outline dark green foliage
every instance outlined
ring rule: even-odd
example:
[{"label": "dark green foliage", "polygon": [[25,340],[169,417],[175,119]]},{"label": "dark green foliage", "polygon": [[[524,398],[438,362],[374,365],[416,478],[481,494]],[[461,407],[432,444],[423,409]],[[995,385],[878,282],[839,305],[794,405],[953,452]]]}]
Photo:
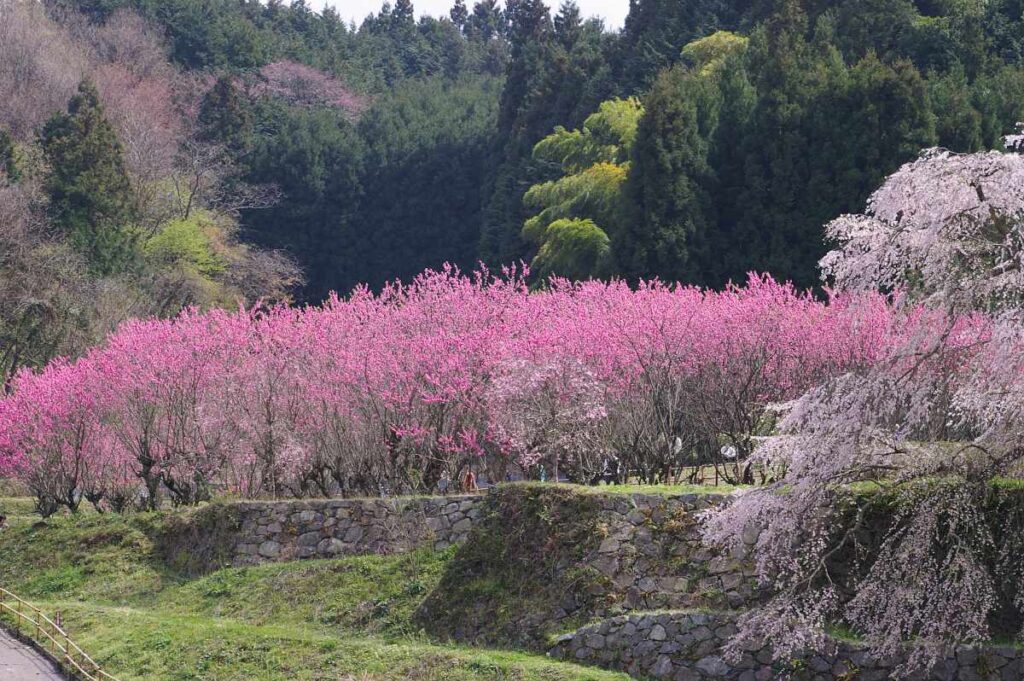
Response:
[{"label": "dark green foliage", "polygon": [[521,199],[526,187],[523,180],[530,177],[530,154],[534,142],[544,136],[556,124],[550,110],[549,69],[553,61],[555,45],[551,20],[547,7],[539,0],[520,0],[509,5],[507,13],[511,38],[511,59],[500,100],[497,127],[502,146],[495,150],[502,158],[494,176],[491,195],[485,212],[480,244],[480,258],[491,264],[506,263],[525,258],[526,254],[519,232],[525,217]]},{"label": "dark green foliage", "polygon": [[564,0],[560,6],[558,12],[554,18],[553,23],[556,37],[565,49],[571,50],[581,37],[583,30],[583,19],[578,6],[575,0]]},{"label": "dark green foliage", "polygon": [[603,538],[599,522],[600,498],[563,485],[511,485],[493,490],[484,498],[484,516],[474,527],[467,542],[460,547],[435,590],[422,602],[413,619],[434,637],[476,644],[488,643],[545,650],[547,635],[582,624],[600,600],[607,578],[585,563],[585,558],[596,549]]},{"label": "dark green foliage", "polygon": [[990,37],[990,48],[995,58],[1004,62],[1020,64],[1024,63],[1024,0],[992,0],[985,4],[984,30],[986,35]]},{"label": "dark green foliage", "polygon": [[1000,147],[1010,124],[1024,117],[1024,69],[1005,67],[970,82],[962,68],[958,67],[947,73],[933,75],[928,82],[930,98],[936,117],[937,134],[943,146],[959,152],[968,152]]},{"label": "dark green foliage", "polygon": [[466,20],[466,33],[469,37],[484,41],[488,41],[503,36],[505,32],[504,21],[501,10],[497,4],[497,0],[480,0],[474,4],[472,13]]},{"label": "dark green foliage", "polygon": [[[351,123],[336,112],[328,110],[289,110],[267,105],[263,123],[276,129],[275,135],[260,139],[248,159],[253,182],[276,184],[283,192],[283,199],[272,208],[246,213],[244,223],[251,237],[262,245],[286,250],[298,258],[304,267],[308,282],[306,297],[320,300],[347,275],[338,269],[342,256],[352,250],[357,240],[372,239],[372,231],[356,234],[359,227],[353,220],[362,196],[363,145]],[[373,226],[362,226],[371,231]]]},{"label": "dark green foliage", "polygon": [[54,223],[69,235],[73,243],[88,259],[97,272],[106,274],[123,270],[133,258],[134,239],[129,228],[133,215],[131,186],[124,163],[122,148],[113,128],[106,118],[95,87],[86,81],[79,86],[78,93],[70,100],[66,114],[56,114],[45,124],[40,141],[51,171],[46,183]]},{"label": "dark green foliage", "polygon": [[[280,185],[286,198],[277,208],[246,213],[243,228],[253,239],[291,251],[309,273],[308,301],[364,281],[373,285],[449,261],[470,268],[479,257],[491,266],[535,258],[541,245],[523,241],[524,192],[558,175],[531,157],[533,146],[558,126],[577,129],[602,101],[637,93],[648,105],[629,171],[626,227],[595,241],[573,270],[718,285],[756,268],[807,286],[818,283],[815,262],[824,251],[820,225],[843,211],[856,210],[882,177],[927,145],[938,144],[963,152],[995,147],[1024,115],[1024,13],[1022,0],[990,0],[984,3],[929,0],[632,0],[626,26],[617,34],[582,16],[573,0],[551,8],[541,0],[511,0],[504,11],[497,0],[455,0],[447,18],[415,17],[411,0],[392,0],[356,27],[349,27],[333,9],[317,13],[304,1],[262,3],[256,0],[48,0],[50,5],[78,9],[97,23],[123,7],[134,8],[166,34],[172,59],[187,69],[208,69],[222,76],[202,103],[199,137],[223,144],[250,170],[249,180]],[[315,113],[250,100],[234,84],[258,82],[257,68],[282,58],[302,62],[340,78],[372,104],[357,123],[332,110]],[[712,75],[683,46],[724,29],[751,37],[749,50],[723,58]],[[564,233],[598,235],[581,223],[570,223]]]},{"label": "dark green foliage", "polygon": [[246,159],[253,182],[276,184],[283,192],[283,200],[271,209],[248,212],[243,219],[252,237],[260,243],[292,252],[305,266],[308,283],[303,298],[317,301],[332,290],[344,293],[363,282],[377,287],[394,278],[410,279],[427,267],[437,268],[448,262],[470,270],[477,262],[476,246],[482,207],[480,178],[487,172],[500,80],[476,77],[454,83],[440,78],[403,84],[374,103],[355,125],[339,112],[330,110],[310,111],[267,104],[258,107],[257,127],[272,132],[260,138]]},{"label": "dark green foliage", "polygon": [[882,54],[897,54],[914,38],[915,22],[919,15],[911,0],[846,0],[818,20],[832,24],[837,40],[837,46],[848,59],[859,59],[871,52]]},{"label": "dark green foliage", "polygon": [[710,124],[716,116],[716,93],[711,92],[712,84],[690,76],[681,66],[664,72],[655,83],[646,101],[647,113],[640,122],[633,154],[629,185],[629,198],[633,216],[614,240],[614,250],[621,274],[631,281],[656,277],[666,281],[702,282],[701,264],[695,241],[706,237],[712,229],[714,215],[708,191],[712,170],[708,163]]},{"label": "dark green foliage", "polygon": [[653,82],[659,71],[677,62],[683,45],[718,30],[736,30],[745,11],[752,11],[748,4],[729,0],[696,0],[684,2],[677,0],[631,0],[630,11],[614,57],[617,79],[625,92],[631,94],[640,92]]},{"label": "dark green foliage", "polygon": [[831,31],[821,25],[809,42],[806,15],[792,2],[753,34],[746,54],[728,54],[715,66],[676,67],[663,73],[650,92],[635,148],[630,183],[636,217],[615,250],[624,274],[633,279],[648,276],[714,286],[744,279],[748,271],[767,271],[804,287],[818,282],[816,263],[826,248],[822,240],[821,226],[834,216],[857,209],[884,177],[936,140],[926,84],[914,66],[906,61],[884,64],[871,51],[850,68],[830,41]]},{"label": "dark green foliage", "polygon": [[732,255],[733,259],[724,269],[727,277],[742,278],[748,270],[767,270],[805,285],[816,283],[815,261],[823,249],[820,233],[822,221],[815,216],[806,215],[806,208],[802,203],[810,173],[811,154],[822,154],[812,143],[814,135],[808,120],[814,109],[815,82],[814,55],[805,41],[806,17],[790,2],[785,11],[775,16],[751,38],[749,68],[759,97],[739,143],[743,154],[744,187],[735,199],[742,208],[732,231],[742,245]]},{"label": "dark green foliage", "polygon": [[399,27],[406,26],[410,26],[415,23],[414,8],[411,0],[396,0],[394,8],[392,12],[392,17],[393,25]]},{"label": "dark green foliage", "polygon": [[198,119],[201,137],[208,141],[223,144],[234,153],[243,153],[249,149],[253,142],[253,122],[249,104],[240,94],[229,76],[221,76],[206,94],[201,103]]},{"label": "dark green foliage", "polygon": [[20,172],[17,165],[15,157],[15,151],[13,140],[8,132],[4,130],[0,130],[0,179],[6,179],[7,182],[12,183],[17,182],[20,178]]},{"label": "dark green foliage", "polygon": [[274,19],[272,7],[264,7],[254,0],[233,1],[229,0],[98,0],[93,2],[77,0],[58,0],[58,4],[92,7],[90,13],[97,19],[102,19],[112,11],[121,7],[132,7],[164,28],[168,37],[172,57],[176,62],[191,68],[226,66],[241,68],[259,66],[269,61],[274,53],[274,42],[264,27]]},{"label": "dark green foliage", "polygon": [[527,248],[519,233],[526,216],[521,198],[528,187],[546,178],[531,160],[533,145],[558,125],[575,129],[604,100],[613,94],[614,88],[607,62],[608,45],[599,23],[591,21],[580,23],[574,18],[571,4],[564,7],[556,27],[546,6],[539,0],[518,0],[509,10],[511,58],[499,107],[497,130],[499,147],[492,153],[500,160],[488,187],[490,197],[485,210],[480,243],[480,258],[492,265],[528,258]]},{"label": "dark green foliage", "polygon": [[450,84],[439,79],[404,85],[371,109],[360,122],[359,132],[368,149],[363,180],[364,198],[352,223],[352,249],[344,252],[334,285],[344,292],[362,281],[376,287],[393,278],[409,279],[428,267],[437,268],[448,262],[469,270],[475,267],[483,198],[479,179],[487,172],[500,80],[472,78]]},{"label": "dark green foliage", "polygon": [[449,17],[453,23],[461,30],[465,27],[469,16],[469,12],[464,0],[455,0],[452,8],[449,13]]},{"label": "dark green foliage", "polygon": [[[404,79],[441,74],[500,73],[505,62],[501,50],[485,43],[495,35],[491,29],[498,27],[494,15],[485,7],[464,40],[456,23],[428,18],[415,22],[411,1],[403,0],[368,18],[357,31],[351,31],[332,8],[316,13],[303,1],[262,3],[257,0],[48,0],[54,6],[79,10],[95,21],[102,21],[119,8],[130,7],[160,27],[167,34],[172,60],[189,69],[218,68],[249,69],[282,59],[299,61],[344,77],[347,83],[361,90],[380,91]],[[486,34],[479,31],[487,26]]]}]

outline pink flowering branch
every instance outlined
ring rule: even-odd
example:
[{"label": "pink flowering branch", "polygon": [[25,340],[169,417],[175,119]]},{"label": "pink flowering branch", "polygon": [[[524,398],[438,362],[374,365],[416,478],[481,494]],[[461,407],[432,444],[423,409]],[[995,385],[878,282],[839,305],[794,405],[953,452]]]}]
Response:
[{"label": "pink flowering branch", "polygon": [[[22,373],[13,382],[13,397],[0,402],[0,463],[18,471],[23,463],[45,470],[54,450],[89,463],[90,499],[123,507],[129,498],[153,508],[162,497],[187,505],[221,492],[270,497],[342,494],[390,494],[450,490],[471,470],[490,482],[542,474],[589,483],[608,469],[619,479],[630,469],[652,483],[695,463],[718,463],[725,475],[755,453],[755,441],[771,430],[768,406],[797,397],[813,385],[875,360],[892,337],[893,310],[880,295],[837,296],[827,303],[760,276],[721,293],[652,283],[633,291],[623,284],[553,282],[548,293],[530,294],[522,272],[462,274],[450,268],[387,286],[378,296],[361,289],[318,307],[182,314],[173,320],[131,321],[79,361],[55,365],[42,374]],[[89,437],[69,448],[67,427],[72,421],[59,413],[81,418]],[[84,483],[75,481],[72,495],[36,490],[57,505],[74,506]],[[30,397],[50,384],[69,396],[53,406]]]},{"label": "pink flowering branch", "polygon": [[[791,405],[775,437],[754,452],[754,459],[784,467],[785,481],[744,493],[731,506],[707,518],[707,539],[740,551],[753,532],[758,538],[752,549],[759,576],[775,592],[766,608],[744,615],[734,654],[750,639],[769,640],[778,656],[823,643],[826,626],[840,621],[854,627],[880,654],[892,654],[911,644],[917,651],[900,675],[932,662],[956,644],[990,638],[990,618],[997,606],[996,584],[1006,585],[1015,603],[1024,603],[1019,573],[1005,561],[993,560],[997,522],[985,515],[995,477],[1019,477],[1024,460],[1021,425],[1024,421],[1022,259],[1024,215],[1024,156],[994,152],[966,155],[931,149],[893,174],[869,199],[865,214],[839,217],[826,227],[837,247],[822,260],[822,271],[845,296],[857,291],[891,290],[896,301],[885,336],[870,361],[819,381]],[[881,541],[866,541],[863,529],[870,516]]]}]

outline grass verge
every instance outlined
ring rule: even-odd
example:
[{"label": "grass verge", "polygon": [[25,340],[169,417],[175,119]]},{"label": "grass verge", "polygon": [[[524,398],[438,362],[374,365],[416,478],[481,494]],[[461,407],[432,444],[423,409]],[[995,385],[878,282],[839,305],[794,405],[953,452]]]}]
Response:
[{"label": "grass verge", "polygon": [[[46,522],[16,522],[0,534],[0,583],[51,613],[59,610],[70,633],[98,662],[123,681],[258,681],[311,680],[380,681],[472,681],[491,679],[522,681],[623,681],[626,675],[554,662],[541,655],[439,645],[429,642],[412,621],[412,613],[439,581],[454,553],[425,550],[394,556],[367,556],[220,570],[194,580],[175,570],[161,559],[160,540],[168,515],[156,513],[121,516],[88,514],[52,518]],[[0,509],[16,505],[0,499]]]}]

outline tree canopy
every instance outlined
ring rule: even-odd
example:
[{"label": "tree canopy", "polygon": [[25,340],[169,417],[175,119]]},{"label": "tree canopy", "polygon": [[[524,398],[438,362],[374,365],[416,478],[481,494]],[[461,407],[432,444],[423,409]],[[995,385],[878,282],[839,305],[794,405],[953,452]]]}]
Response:
[{"label": "tree canopy", "polygon": [[554,274],[576,279],[610,275],[614,270],[610,235],[622,230],[626,209],[623,192],[629,169],[629,158],[643,111],[637,99],[617,100],[603,102],[597,111],[586,119],[581,129],[569,131],[560,126],[533,148],[533,161],[551,167],[563,174],[559,178],[535,185],[526,192],[523,202],[537,213],[524,222],[523,236],[538,245],[538,251],[531,264],[535,275],[542,280]]}]

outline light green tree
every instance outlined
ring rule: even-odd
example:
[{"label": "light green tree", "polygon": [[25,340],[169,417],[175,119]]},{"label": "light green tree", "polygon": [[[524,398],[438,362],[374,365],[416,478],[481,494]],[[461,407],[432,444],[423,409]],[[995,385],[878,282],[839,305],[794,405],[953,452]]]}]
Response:
[{"label": "light green tree", "polygon": [[629,169],[629,157],[643,109],[637,98],[609,100],[601,104],[598,111],[588,117],[580,130],[567,130],[560,126],[533,148],[533,157],[536,162],[556,169],[562,175],[556,179],[535,185],[526,192],[523,202],[532,215],[524,224],[523,236],[538,247],[531,265],[534,274],[541,279],[554,275],[578,279],[612,275],[615,269],[609,234],[620,227],[625,210],[623,192]]}]

